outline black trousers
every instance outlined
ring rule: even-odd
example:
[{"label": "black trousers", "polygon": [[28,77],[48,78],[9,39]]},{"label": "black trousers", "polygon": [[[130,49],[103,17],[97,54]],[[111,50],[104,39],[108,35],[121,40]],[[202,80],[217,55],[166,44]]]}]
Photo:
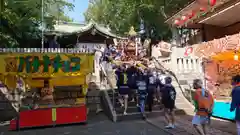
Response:
[{"label": "black trousers", "polygon": [[131,89],[130,87],[129,92],[129,101],[133,100],[134,98],[135,102],[137,97],[136,90],[137,89]]},{"label": "black trousers", "polygon": [[153,102],[154,96],[153,98],[154,93],[154,89],[149,89],[148,92],[147,100],[148,110],[149,111],[151,112],[152,110]]}]

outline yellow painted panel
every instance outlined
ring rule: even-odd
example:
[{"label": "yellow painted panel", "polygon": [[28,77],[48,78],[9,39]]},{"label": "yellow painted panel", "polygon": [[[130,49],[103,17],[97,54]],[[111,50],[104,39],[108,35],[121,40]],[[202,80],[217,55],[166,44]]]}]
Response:
[{"label": "yellow painted panel", "polygon": [[56,121],[57,117],[56,108],[52,108],[52,121]]},{"label": "yellow painted panel", "polygon": [[83,85],[85,82],[85,76],[81,76],[77,77],[62,77],[50,79],[50,85],[53,86],[62,86],[77,85]]},{"label": "yellow painted panel", "polygon": [[26,85],[27,84],[31,87],[35,88],[36,87],[43,87],[44,85],[44,81],[42,80],[35,80],[27,79],[26,81]]},{"label": "yellow painted panel", "polygon": [[[45,77],[50,77],[69,76],[78,76],[87,74],[93,72],[94,68],[94,55],[92,54],[68,54],[60,53],[62,54],[52,53],[13,53],[9,54],[1,54],[0,57],[0,62],[3,66],[0,66],[0,73],[5,74],[20,75],[24,77],[26,77],[25,76],[34,78]],[[61,59],[60,64],[64,64],[64,62],[70,61],[70,57],[76,57],[80,58],[80,62],[75,64],[81,64],[80,65],[80,70],[79,70],[75,72],[65,72],[62,70],[63,68],[61,65],[57,73],[52,72],[54,71],[53,65],[50,64],[48,72],[43,72],[44,64],[45,63],[43,59],[44,56],[48,56],[52,64],[54,62],[53,61],[56,56],[60,56]],[[34,56],[35,56],[39,59],[40,63],[40,64],[36,73],[30,72],[32,73],[27,73],[26,70],[26,63],[24,64],[22,72],[19,72],[20,58],[20,57],[24,57],[25,58],[29,57],[28,62],[32,61]],[[73,66],[74,64],[75,63],[69,63]],[[32,67],[28,67],[32,69],[34,68]]]},{"label": "yellow painted panel", "polygon": [[17,79],[16,75],[6,75],[4,78],[4,83],[8,88],[12,90],[16,88],[17,80]]},{"label": "yellow painted panel", "polygon": [[86,98],[77,98],[76,100],[76,104],[85,104],[86,102]]}]

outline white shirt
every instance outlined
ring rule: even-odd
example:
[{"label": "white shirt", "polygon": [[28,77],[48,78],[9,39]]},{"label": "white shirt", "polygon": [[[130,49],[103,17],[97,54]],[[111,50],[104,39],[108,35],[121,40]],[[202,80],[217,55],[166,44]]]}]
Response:
[{"label": "white shirt", "polygon": [[158,74],[158,78],[161,82],[163,84],[167,84],[165,83],[165,79],[167,76],[162,74]]}]

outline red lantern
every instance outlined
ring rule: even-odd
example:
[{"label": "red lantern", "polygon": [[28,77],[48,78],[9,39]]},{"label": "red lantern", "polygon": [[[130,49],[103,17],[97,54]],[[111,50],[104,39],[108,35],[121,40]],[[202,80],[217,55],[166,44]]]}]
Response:
[{"label": "red lantern", "polygon": [[215,5],[217,0],[210,0],[209,3],[210,6],[214,6]]},{"label": "red lantern", "polygon": [[181,24],[180,23],[180,21],[181,20],[178,19],[174,20],[174,24],[177,25]]},{"label": "red lantern", "polygon": [[197,2],[198,3],[203,6],[204,4],[204,6],[207,5],[214,6],[215,5],[217,0],[196,0]]},{"label": "red lantern", "polygon": [[185,22],[187,19],[188,21],[188,17],[184,15],[184,16],[181,17],[181,20]]},{"label": "red lantern", "polygon": [[201,7],[200,10],[200,12],[202,12],[206,11],[206,8],[205,7]]},{"label": "red lantern", "polygon": [[193,10],[188,16],[189,19],[193,18],[195,16],[195,12]]}]

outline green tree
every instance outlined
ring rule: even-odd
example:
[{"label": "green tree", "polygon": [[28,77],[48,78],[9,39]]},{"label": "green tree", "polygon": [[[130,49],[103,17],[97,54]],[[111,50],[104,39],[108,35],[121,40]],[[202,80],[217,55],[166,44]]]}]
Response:
[{"label": "green tree", "polygon": [[189,0],[122,0],[118,1],[114,0],[92,0],[90,5],[85,13],[85,20],[88,21],[92,20],[98,23],[109,25],[112,30],[123,35],[127,32],[132,25],[138,31],[140,27],[140,20],[143,19],[147,36],[154,37],[154,38],[167,40],[171,38],[171,28],[164,23],[167,17],[177,10],[183,7]]},{"label": "green tree", "polygon": [[[64,0],[43,0],[43,4],[41,0],[0,0],[0,12],[1,10],[0,16],[1,22],[0,29],[0,47],[33,47],[37,44],[42,43],[40,42],[41,36],[41,27],[43,23],[46,29],[51,29],[58,19],[59,20],[66,21],[70,21],[71,19],[67,17],[64,13],[65,8],[72,10],[73,6],[72,4],[67,2]],[[44,9],[42,15],[42,4]]]},{"label": "green tree", "polygon": [[[129,29],[132,25],[138,31],[139,31],[140,19],[143,19],[145,24],[145,28],[150,28],[155,29],[157,34],[156,35],[158,38],[163,37],[162,33],[158,32],[163,29],[167,29],[169,28],[164,25],[159,25],[159,22],[161,22],[163,18],[163,15],[157,10],[156,6],[161,4],[162,3],[156,0],[123,0],[119,1],[111,0],[94,0],[90,5],[85,14],[86,21],[92,20],[98,23],[109,25],[112,30],[122,35],[129,31]],[[149,35],[151,33],[151,29],[146,29],[146,31]]]}]

